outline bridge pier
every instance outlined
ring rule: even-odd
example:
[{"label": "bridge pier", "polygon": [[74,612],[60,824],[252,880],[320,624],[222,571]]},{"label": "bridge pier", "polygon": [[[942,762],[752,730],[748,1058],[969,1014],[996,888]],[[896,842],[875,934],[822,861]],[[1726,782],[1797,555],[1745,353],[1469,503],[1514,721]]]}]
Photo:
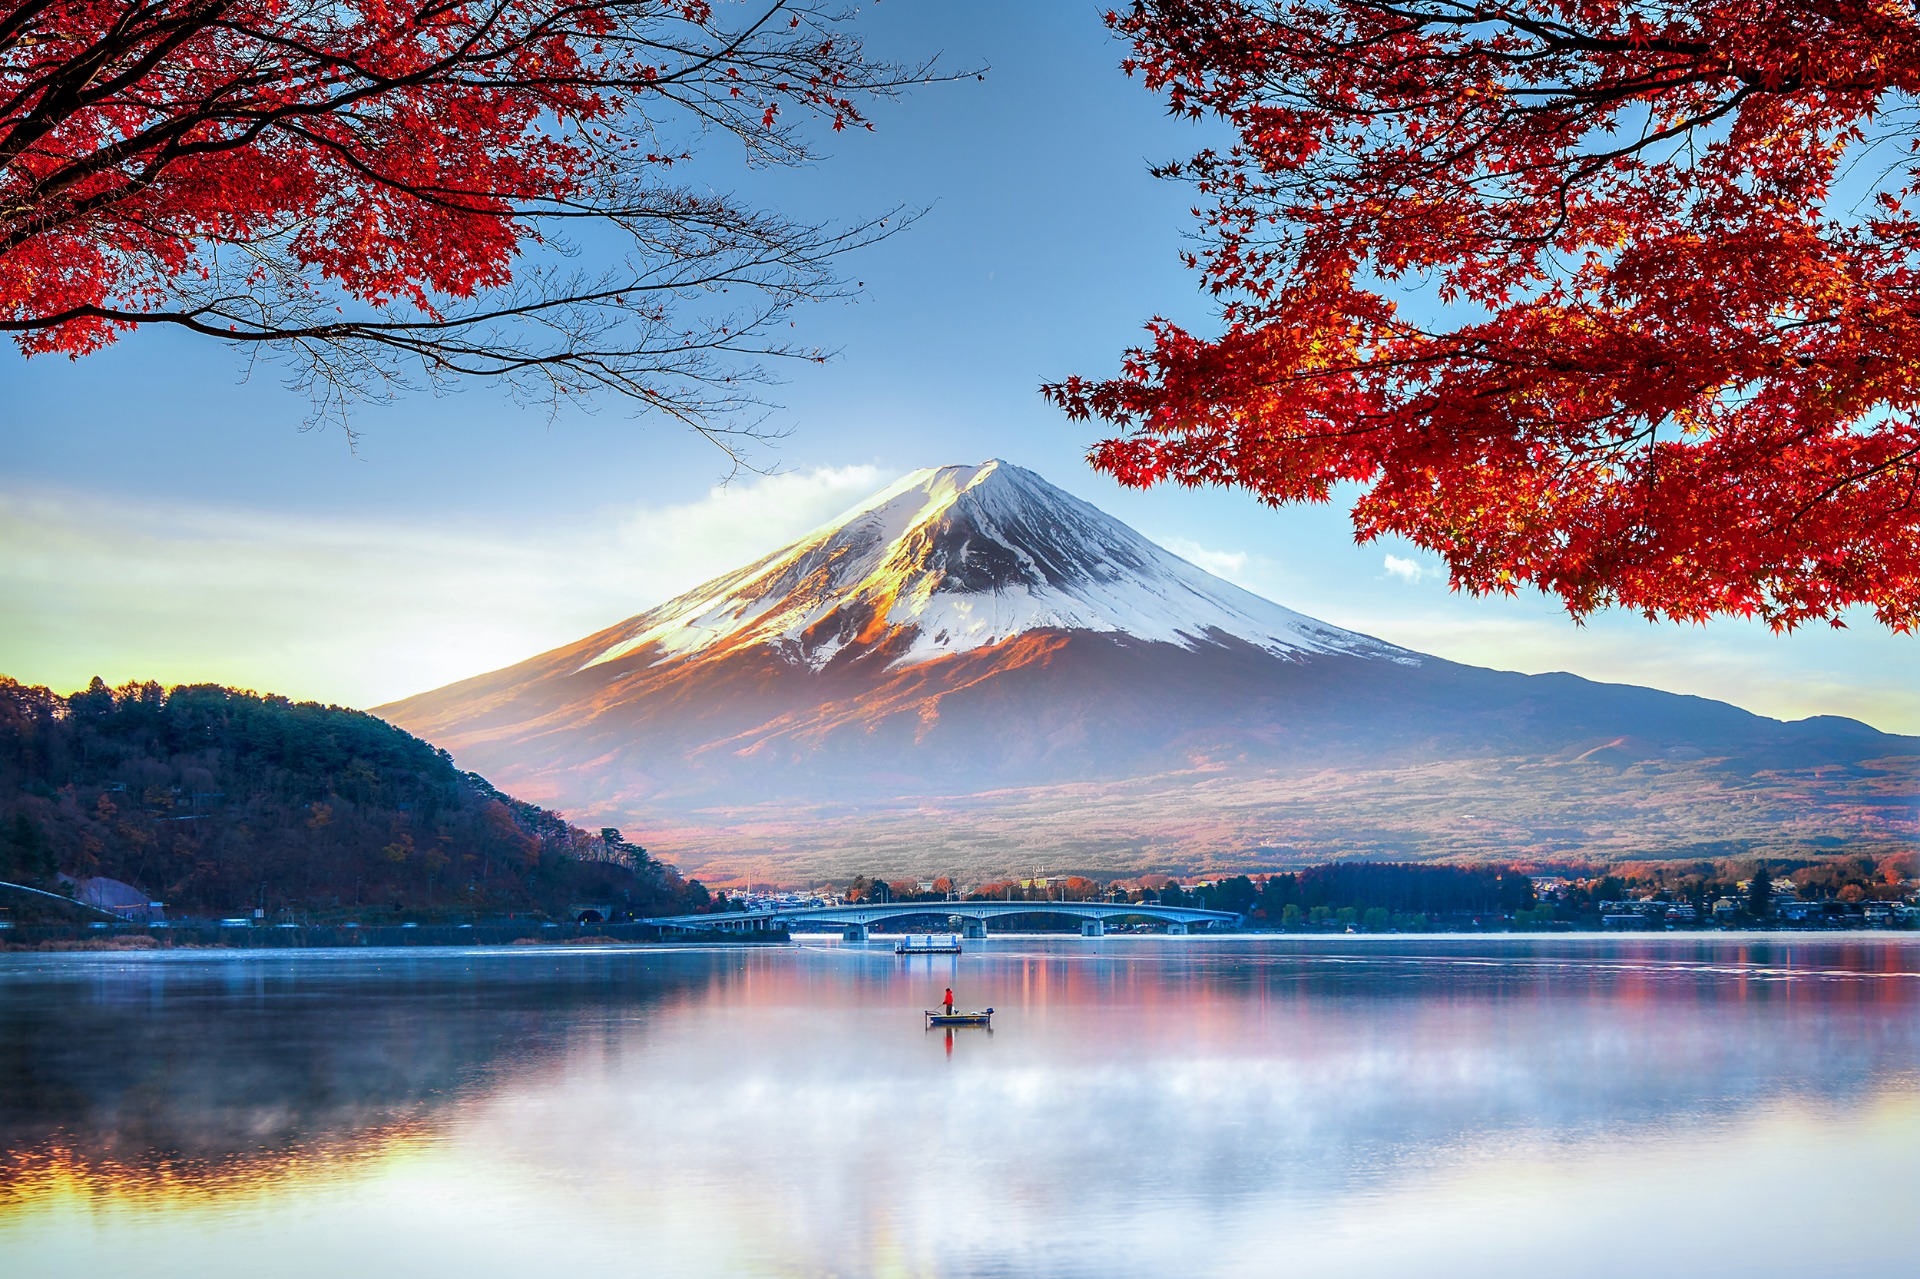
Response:
[{"label": "bridge pier", "polygon": [[959,916],[960,930],[965,939],[974,940],[985,940],[987,933],[985,918],[969,916]]},{"label": "bridge pier", "polygon": [[1104,937],[1104,921],[1096,918],[1081,921],[1081,936],[1091,938]]},{"label": "bridge pier", "polygon": [[843,940],[853,942],[865,942],[869,940],[869,929],[867,924],[861,923],[848,923],[845,927],[843,933]]},{"label": "bridge pier", "polygon": [[1167,927],[1167,931],[1169,935],[1187,935],[1189,931],[1188,924],[1181,922],[1170,922]]}]

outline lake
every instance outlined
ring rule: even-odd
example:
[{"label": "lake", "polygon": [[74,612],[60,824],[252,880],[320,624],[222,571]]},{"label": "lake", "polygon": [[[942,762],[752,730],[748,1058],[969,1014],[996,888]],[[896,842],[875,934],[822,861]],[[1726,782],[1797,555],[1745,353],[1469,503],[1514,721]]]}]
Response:
[{"label": "lake", "polygon": [[[1920,1250],[1920,937],[994,938],[957,957],[894,957],[889,943],[675,949],[592,947],[0,956],[0,1272],[10,1276],[517,1276],[581,1269],[665,1276],[1275,1276],[1829,1276],[1907,1274]],[[950,983],[963,1007],[993,1006],[993,1030],[927,1031],[921,1015]]]}]

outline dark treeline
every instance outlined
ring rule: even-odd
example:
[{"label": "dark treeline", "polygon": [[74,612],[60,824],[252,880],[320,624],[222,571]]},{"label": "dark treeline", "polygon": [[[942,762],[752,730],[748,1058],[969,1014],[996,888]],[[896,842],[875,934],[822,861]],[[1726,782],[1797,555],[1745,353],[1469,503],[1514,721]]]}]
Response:
[{"label": "dark treeline", "polygon": [[1311,867],[1296,873],[1277,874],[1265,879],[1256,903],[1270,917],[1279,918],[1289,904],[1310,911],[1316,907],[1383,908],[1393,912],[1431,915],[1517,911],[1533,905],[1531,878],[1504,866],[1463,866],[1344,862]]},{"label": "dark treeline", "polygon": [[257,907],[314,916],[395,912],[437,915],[561,910],[574,901],[614,904],[645,914],[701,908],[709,895],[611,830],[589,834],[547,810],[502,794],[479,776],[457,770],[448,754],[364,712],[205,684],[164,689],[151,681],[110,689],[99,680],[69,698],[0,677],[0,880],[56,888],[56,875],[108,877],[133,884],[177,913],[226,913]]},{"label": "dark treeline", "polygon": [[[1044,879],[987,881],[963,890],[965,900],[1005,902],[1090,902],[1198,907],[1239,913],[1250,927],[1309,932],[1599,928],[1608,912],[1646,912],[1659,905],[1691,908],[1653,921],[1681,926],[1766,926],[1781,921],[1860,922],[1862,905],[1910,900],[1920,855],[1839,854],[1817,859],[1736,858],[1713,861],[1604,863],[1551,867],[1537,883],[1530,870],[1509,866],[1345,861],[1255,876],[1237,874],[1186,887],[1163,873],[1119,881],[1072,873]],[[923,883],[862,875],[845,886],[848,901],[942,902],[956,895],[951,877]],[[1021,926],[1076,928],[1071,920],[1048,925],[1037,915]],[[1808,913],[1805,903],[1824,905],[1823,912]]]},{"label": "dark treeline", "polygon": [[[1044,882],[1007,880],[984,883],[967,892],[968,899],[999,901],[1084,901],[1187,906],[1239,912],[1257,926],[1340,927],[1358,923],[1381,929],[1422,927],[1439,920],[1483,916],[1496,920],[1535,908],[1531,877],[1506,865],[1450,865],[1342,862],[1256,878],[1238,874],[1186,889],[1165,875],[1127,883],[1105,882],[1081,875],[1060,876]],[[953,885],[944,877],[925,889],[906,881],[890,883],[882,877],[861,876],[848,885],[844,896],[853,901],[938,901],[946,899]]]}]

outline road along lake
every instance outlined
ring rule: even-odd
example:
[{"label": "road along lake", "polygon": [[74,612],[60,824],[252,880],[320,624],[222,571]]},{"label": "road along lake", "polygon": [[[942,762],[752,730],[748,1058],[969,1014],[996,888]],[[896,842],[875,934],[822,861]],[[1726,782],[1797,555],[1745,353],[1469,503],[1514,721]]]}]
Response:
[{"label": "road along lake", "polygon": [[[1832,1276],[1904,1274],[1920,1251],[1920,938],[1729,936],[1613,938],[993,938],[957,956],[895,957],[891,943],[695,948],[582,947],[0,956],[0,1272],[10,1276],[524,1276],[585,1270],[657,1276],[1277,1276]],[[993,1029],[925,1030],[922,1017],[950,984],[961,1008],[994,1007]]]}]

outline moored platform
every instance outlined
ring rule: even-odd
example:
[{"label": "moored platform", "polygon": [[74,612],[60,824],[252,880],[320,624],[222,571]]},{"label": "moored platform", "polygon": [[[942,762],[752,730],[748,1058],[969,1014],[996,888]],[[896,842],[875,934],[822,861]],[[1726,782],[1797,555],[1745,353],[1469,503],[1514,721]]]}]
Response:
[{"label": "moored platform", "polygon": [[945,934],[916,934],[903,937],[895,946],[896,955],[962,954],[962,942],[959,934],[949,933]]}]

